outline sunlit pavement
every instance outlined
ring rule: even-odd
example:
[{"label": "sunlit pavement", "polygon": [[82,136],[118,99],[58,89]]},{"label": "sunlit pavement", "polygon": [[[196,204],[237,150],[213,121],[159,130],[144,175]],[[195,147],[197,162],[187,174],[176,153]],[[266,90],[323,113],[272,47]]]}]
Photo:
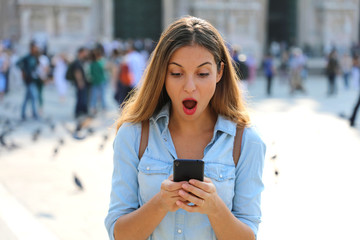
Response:
[{"label": "sunlit pavement", "polygon": [[[296,94],[290,97],[288,86],[275,78],[272,98],[265,97],[265,81],[260,77],[254,85],[249,86],[249,98],[253,121],[267,145],[267,153],[264,172],[265,189],[263,193],[262,202],[263,217],[257,239],[271,240],[292,239],[360,239],[358,231],[360,209],[359,205],[360,199],[359,189],[360,177],[358,173],[360,157],[360,115],[357,122],[358,128],[350,128],[347,120],[338,117],[340,113],[349,115],[358,94],[357,90],[345,91],[339,81],[339,94],[335,97],[326,97],[326,80],[322,77],[310,77],[305,83],[307,94]],[[0,145],[0,239],[59,239],[63,240],[106,239],[107,235],[103,223],[108,207],[112,169],[112,142],[115,134],[111,125],[116,117],[116,106],[112,100],[112,91],[108,91],[108,111],[98,115],[90,125],[91,131],[85,129],[78,134],[82,140],[76,139],[70,133],[75,127],[72,117],[74,100],[72,91],[68,92],[68,97],[65,102],[60,102],[53,87],[49,86],[44,90],[45,104],[43,120],[39,123],[31,120],[24,123],[16,122],[19,118],[19,106],[23,97],[23,90],[11,93],[0,106],[1,118],[1,132],[5,127],[6,118],[10,118],[13,131],[6,136],[8,148]],[[85,190],[80,190],[74,183],[74,173],[81,181]],[[41,128],[40,134],[34,142],[34,133]],[[50,124],[55,122],[55,129]]]},{"label": "sunlit pavement", "polygon": [[[265,86],[258,85],[250,88],[250,93],[254,96],[252,106],[254,111],[253,119],[267,144],[267,155],[264,172],[265,189],[262,198],[263,219],[259,230],[258,239],[292,239],[360,239],[360,234],[358,230],[360,210],[360,193],[359,189],[360,177],[359,171],[360,163],[360,127],[350,129],[348,120],[340,118],[339,114],[350,115],[358,95],[358,90],[345,91],[339,81],[339,93],[336,97],[326,98],[327,85],[324,77],[312,77],[306,81],[307,95],[297,94],[291,97],[287,86],[276,82],[274,88],[274,97],[267,99],[263,97]],[[279,176],[274,175],[276,170]]]}]

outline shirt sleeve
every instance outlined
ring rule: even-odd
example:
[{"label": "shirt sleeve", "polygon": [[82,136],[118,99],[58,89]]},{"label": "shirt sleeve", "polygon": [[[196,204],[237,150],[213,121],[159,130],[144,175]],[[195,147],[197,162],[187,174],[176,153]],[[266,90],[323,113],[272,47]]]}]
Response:
[{"label": "shirt sleeve", "polygon": [[124,123],[118,131],[113,144],[114,153],[113,158],[113,167],[112,186],[108,213],[105,219],[105,225],[111,240],[114,240],[114,227],[115,223],[120,216],[127,214],[135,210],[139,207],[138,194],[138,183],[137,176],[138,172],[137,167],[139,162],[138,155],[138,151],[141,132],[141,124],[132,125],[128,123]]},{"label": "shirt sleeve", "polygon": [[261,218],[261,211],[260,207],[261,193],[264,188],[262,177],[266,147],[264,143],[252,128],[246,128],[243,135],[241,150],[241,155],[235,171],[236,176],[235,183],[235,195],[233,201],[233,207],[232,212],[234,216],[251,228],[257,237],[258,226]]}]

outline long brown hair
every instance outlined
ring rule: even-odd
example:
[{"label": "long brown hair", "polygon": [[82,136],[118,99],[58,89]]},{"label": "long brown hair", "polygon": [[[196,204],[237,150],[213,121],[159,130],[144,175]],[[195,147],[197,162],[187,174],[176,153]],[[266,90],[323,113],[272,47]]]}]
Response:
[{"label": "long brown hair", "polygon": [[221,79],[217,84],[215,92],[209,104],[216,114],[220,114],[235,122],[242,127],[249,125],[250,119],[242,98],[241,92],[238,86],[238,79],[232,63],[232,59],[219,32],[207,21],[194,17],[189,16],[180,19],[171,24],[162,34],[158,43],[150,58],[149,63],[143,75],[143,82],[139,89],[134,90],[132,96],[123,105],[123,109],[121,114],[117,121],[117,130],[124,122],[137,123],[149,119],[153,114],[161,109],[170,99],[165,88],[165,81],[168,63],[173,53],[178,49],[185,46],[194,45],[198,45],[205,48],[213,54],[215,61],[218,65],[218,71],[220,71],[221,63],[224,63],[223,75]]}]

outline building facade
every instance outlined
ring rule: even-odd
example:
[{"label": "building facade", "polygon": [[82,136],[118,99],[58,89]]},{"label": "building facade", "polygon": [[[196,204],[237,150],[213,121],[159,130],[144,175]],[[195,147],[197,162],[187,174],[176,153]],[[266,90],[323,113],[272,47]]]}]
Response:
[{"label": "building facade", "polygon": [[10,38],[15,39],[18,44],[19,52],[26,52],[30,41],[35,39],[42,45],[47,46],[47,50],[54,53],[62,51],[74,51],[79,46],[92,41],[111,41],[113,33],[112,30],[113,26],[112,15],[112,0],[63,0],[59,1],[55,0],[1,0],[1,13],[6,12],[0,15],[0,38]]},{"label": "building facade", "polygon": [[258,59],[266,52],[271,42],[284,42],[289,46],[297,46],[309,49],[314,56],[320,56],[328,52],[332,47],[336,47],[342,51],[349,49],[352,44],[359,41],[359,0],[213,0],[60,0],[0,0],[0,38],[14,38],[24,49],[32,38],[48,43],[49,51],[55,52],[73,49],[85,43],[93,41],[110,41],[115,38],[143,38],[148,37],[157,40],[162,30],[177,18],[186,15],[193,15],[210,21],[220,32],[229,44],[240,47],[244,53],[251,54]]}]

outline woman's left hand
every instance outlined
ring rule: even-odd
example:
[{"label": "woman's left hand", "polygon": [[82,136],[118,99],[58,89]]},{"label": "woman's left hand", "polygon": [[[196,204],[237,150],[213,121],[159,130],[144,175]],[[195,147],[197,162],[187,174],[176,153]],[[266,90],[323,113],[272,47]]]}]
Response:
[{"label": "woman's left hand", "polygon": [[218,209],[218,202],[221,200],[216,191],[216,187],[209,178],[204,177],[204,181],[202,182],[197,180],[191,179],[188,183],[184,183],[181,190],[179,190],[179,195],[188,201],[195,205],[188,205],[184,202],[178,201],[176,203],[179,207],[189,212],[198,212],[204,214],[210,215],[215,214]]}]

